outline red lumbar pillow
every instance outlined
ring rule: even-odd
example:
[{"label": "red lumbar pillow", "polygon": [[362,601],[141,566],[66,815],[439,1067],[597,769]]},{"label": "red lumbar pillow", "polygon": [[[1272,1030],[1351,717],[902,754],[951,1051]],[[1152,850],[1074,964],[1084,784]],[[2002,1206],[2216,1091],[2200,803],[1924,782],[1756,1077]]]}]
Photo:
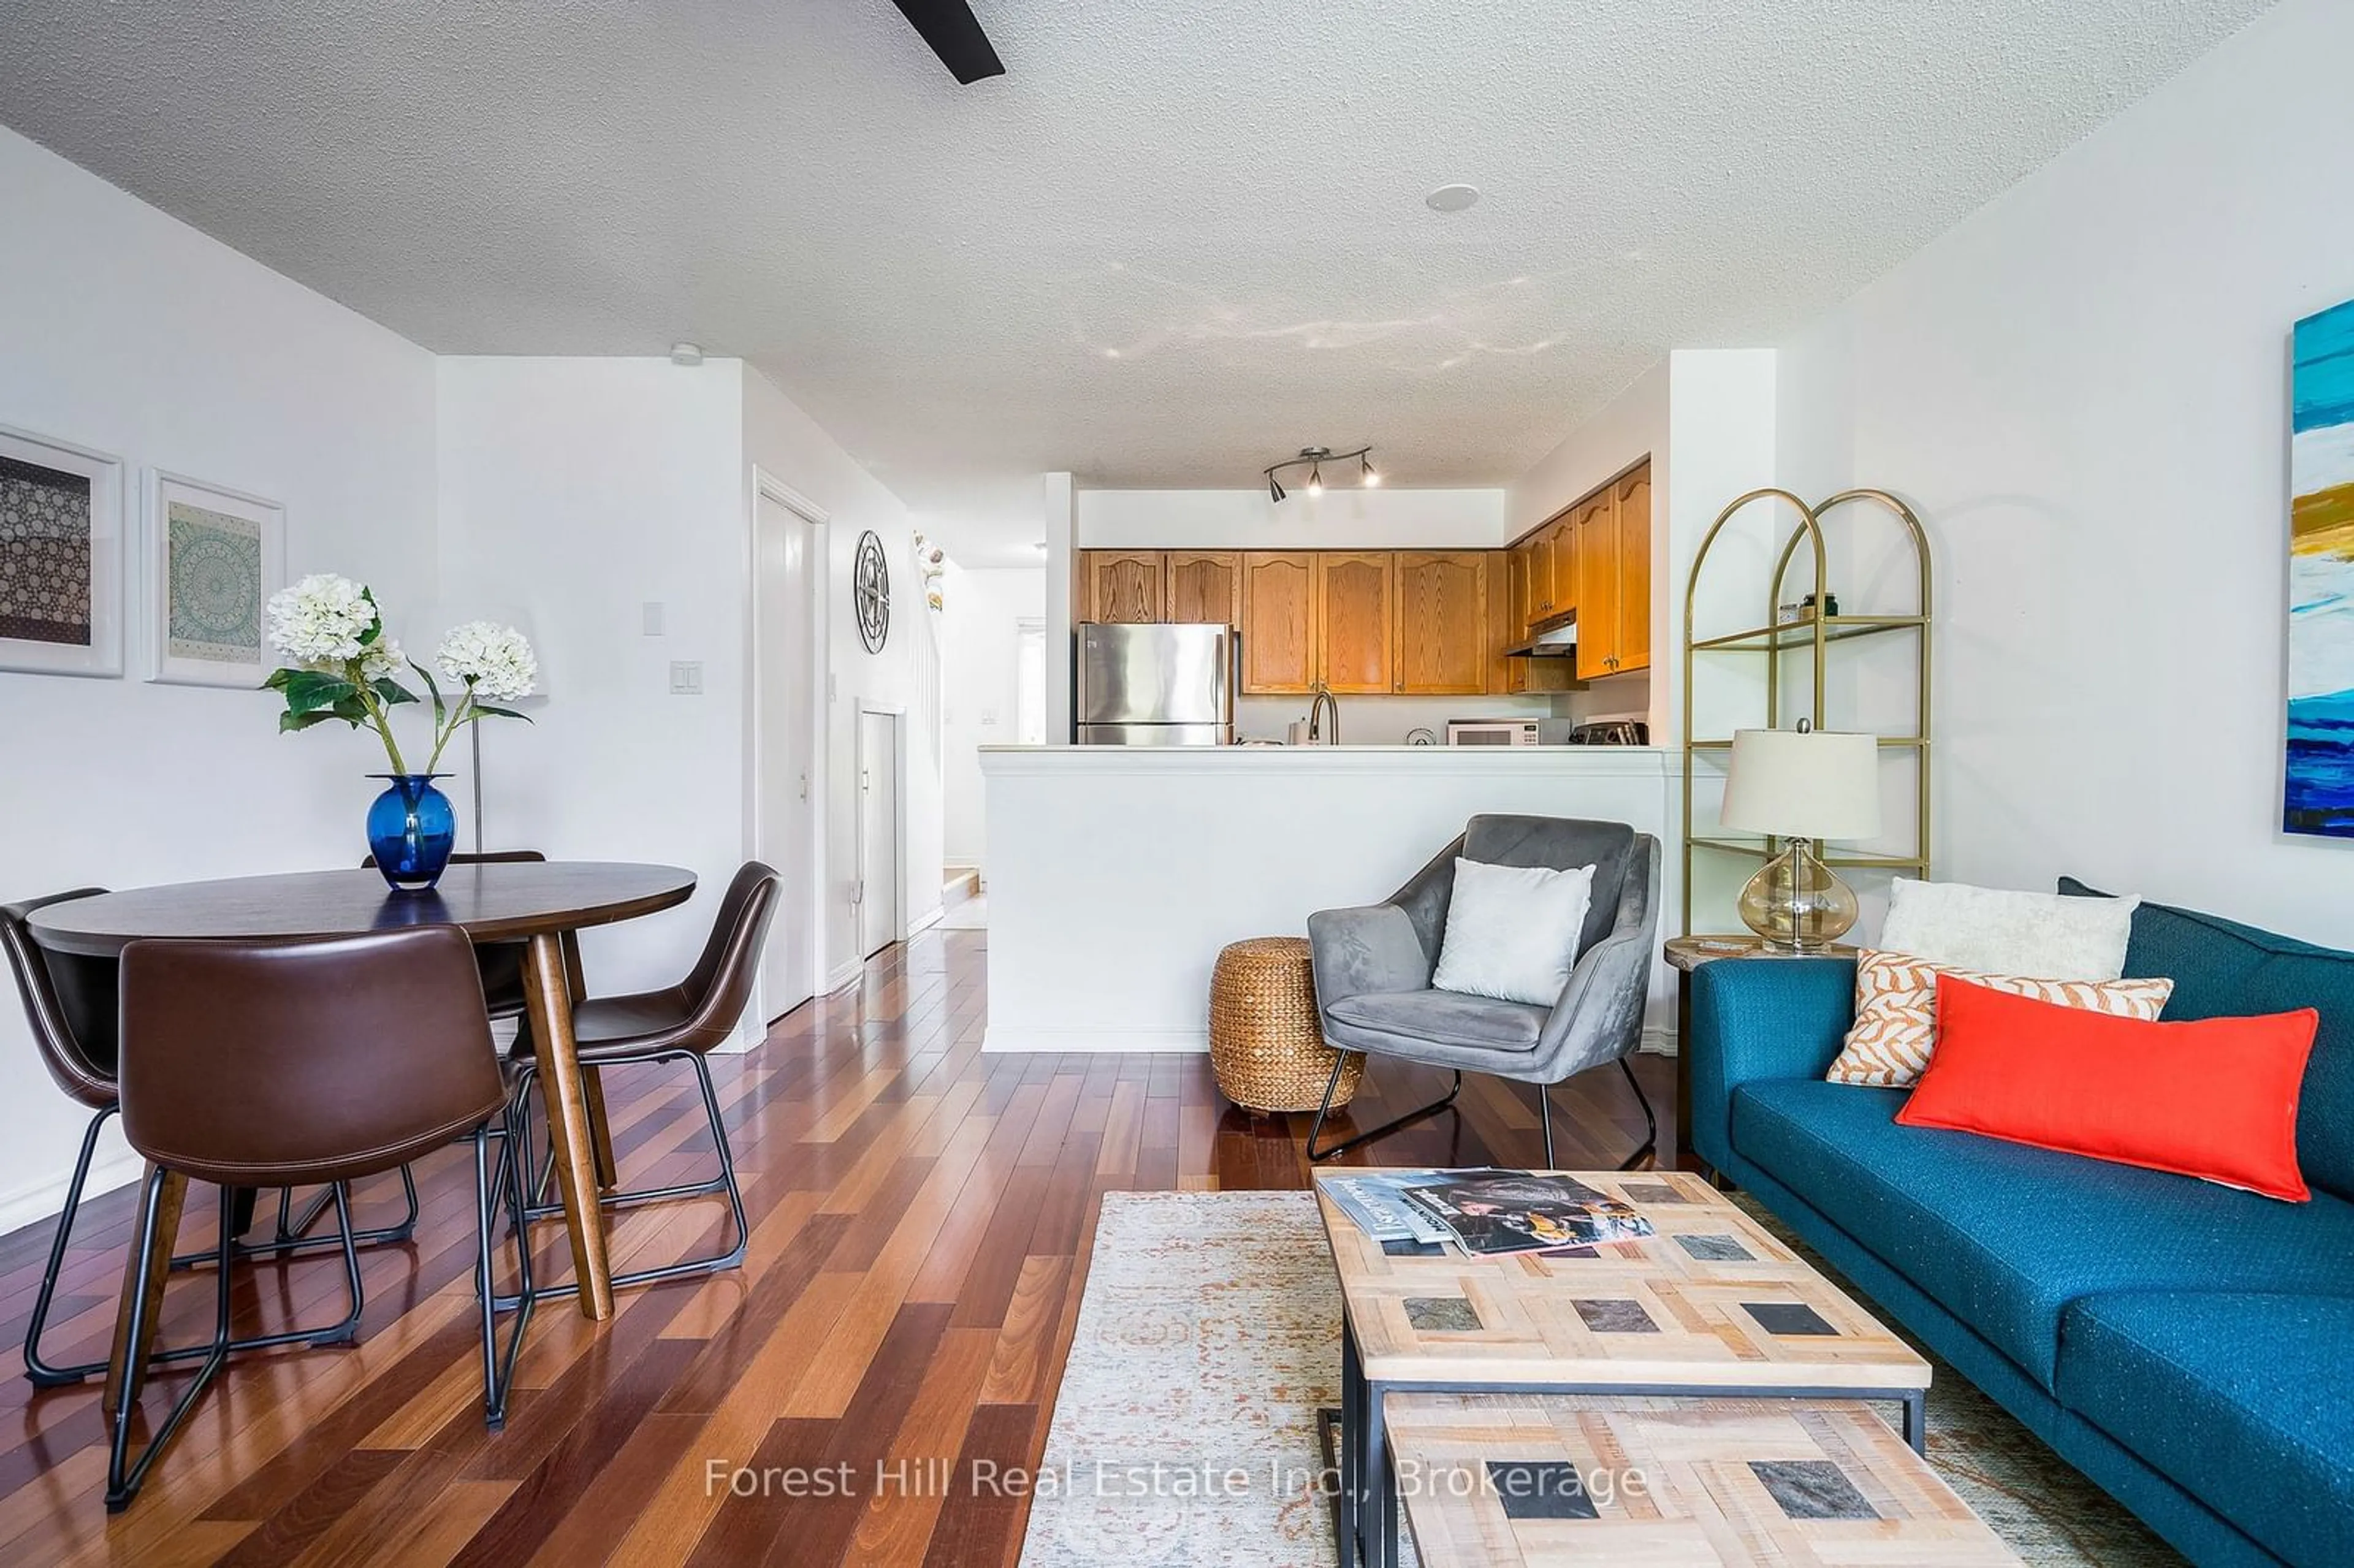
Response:
[{"label": "red lumbar pillow", "polygon": [[1936,981],[1937,1048],[1897,1121],[1907,1126],[1944,1128],[2203,1179],[2300,1202],[2310,1195],[2296,1161],[2296,1128],[2301,1081],[2319,1022],[2313,1009],[2264,1016],[2168,1022],[2117,1017],[2002,992],[1946,975]]}]

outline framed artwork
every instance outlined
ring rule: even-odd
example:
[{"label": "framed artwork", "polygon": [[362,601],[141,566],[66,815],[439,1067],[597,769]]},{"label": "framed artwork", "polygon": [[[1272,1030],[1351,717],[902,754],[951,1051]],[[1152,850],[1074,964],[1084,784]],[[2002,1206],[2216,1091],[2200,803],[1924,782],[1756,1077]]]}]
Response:
[{"label": "framed artwork", "polygon": [[2283,823],[2285,832],[2354,839],[2354,300],[2296,323],[2293,341],[2287,726]]},{"label": "framed artwork", "polygon": [[119,459],[52,439],[0,427],[0,670],[110,677],[122,673],[123,582],[123,470]]},{"label": "framed artwork", "polygon": [[266,641],[266,606],[270,596],[284,586],[284,514],[281,507],[265,499],[162,471],[150,477],[145,547],[148,620],[148,679],[164,683],[250,688],[260,687],[277,662]]}]

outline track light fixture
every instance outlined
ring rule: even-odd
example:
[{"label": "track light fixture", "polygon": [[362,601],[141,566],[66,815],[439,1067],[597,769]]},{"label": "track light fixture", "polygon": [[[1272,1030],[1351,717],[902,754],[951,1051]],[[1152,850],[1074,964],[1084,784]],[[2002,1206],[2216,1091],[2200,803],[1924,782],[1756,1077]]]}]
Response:
[{"label": "track light fixture", "polygon": [[1263,471],[1267,480],[1271,501],[1278,503],[1286,499],[1288,493],[1278,477],[1281,470],[1306,465],[1310,471],[1305,493],[1311,497],[1320,496],[1324,491],[1320,464],[1325,461],[1345,462],[1352,458],[1360,462],[1360,484],[1370,489],[1380,484],[1382,476],[1370,461],[1369,446],[1338,453],[1328,448],[1303,448],[1298,456],[1269,466]]}]

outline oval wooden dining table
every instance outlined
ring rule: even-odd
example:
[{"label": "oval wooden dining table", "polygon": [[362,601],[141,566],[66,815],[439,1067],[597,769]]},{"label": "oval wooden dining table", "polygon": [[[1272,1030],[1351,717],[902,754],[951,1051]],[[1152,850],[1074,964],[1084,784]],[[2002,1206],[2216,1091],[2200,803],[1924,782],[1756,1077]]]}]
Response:
[{"label": "oval wooden dining table", "polygon": [[[525,943],[525,991],[583,1315],[599,1320],[612,1316],[612,1287],[590,1107],[593,1087],[583,1080],[573,1032],[571,981],[564,956],[564,938],[579,929],[634,918],[684,904],[695,888],[695,874],[677,867],[627,863],[528,862],[452,864],[430,892],[395,893],[374,870],[325,871],[156,886],[104,894],[43,907],[28,922],[34,942],[59,952],[107,957],[143,938],[291,938],[339,937],[427,924],[456,924],[474,941]],[[169,1257],[186,1182],[173,1180],[164,1195],[169,1224],[158,1226],[157,1246]],[[145,1358],[146,1345],[129,1355],[126,1310],[118,1321],[114,1371]],[[125,1306],[140,1263],[133,1257],[126,1267]]]}]

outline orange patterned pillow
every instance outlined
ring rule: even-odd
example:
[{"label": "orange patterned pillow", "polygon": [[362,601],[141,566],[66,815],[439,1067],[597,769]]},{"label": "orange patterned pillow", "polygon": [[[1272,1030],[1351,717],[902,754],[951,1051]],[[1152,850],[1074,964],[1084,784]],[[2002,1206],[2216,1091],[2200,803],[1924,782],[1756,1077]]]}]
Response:
[{"label": "orange patterned pillow", "polygon": [[1826,1075],[1828,1081],[1873,1086],[1909,1086],[1929,1065],[1935,1044],[1937,976],[1948,975],[2002,992],[2123,1018],[2155,1022],[2170,996],[2174,981],[2161,978],[2102,980],[2060,980],[1987,974],[1893,952],[1865,950],[1857,957],[1855,1018],[1841,1052]]}]

